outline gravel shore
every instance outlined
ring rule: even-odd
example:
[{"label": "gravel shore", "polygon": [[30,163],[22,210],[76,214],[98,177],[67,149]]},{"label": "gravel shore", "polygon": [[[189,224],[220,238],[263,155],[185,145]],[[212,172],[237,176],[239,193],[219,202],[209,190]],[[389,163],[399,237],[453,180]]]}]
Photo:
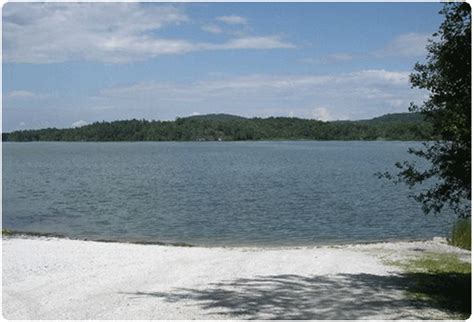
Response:
[{"label": "gravel shore", "polygon": [[463,260],[470,261],[471,253],[449,246],[441,239],[427,241],[289,248],[221,248],[181,247],[98,242],[51,238],[14,237],[2,239],[3,261],[3,317],[9,319],[248,319],[450,319],[449,314],[430,307],[421,307],[407,298],[399,268],[389,265],[390,261],[404,259],[432,252],[458,254]]}]

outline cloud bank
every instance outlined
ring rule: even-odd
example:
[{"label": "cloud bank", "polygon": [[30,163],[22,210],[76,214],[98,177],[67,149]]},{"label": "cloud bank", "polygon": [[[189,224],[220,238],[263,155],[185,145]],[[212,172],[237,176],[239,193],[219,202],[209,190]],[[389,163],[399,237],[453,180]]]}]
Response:
[{"label": "cloud bank", "polygon": [[247,24],[247,22],[246,18],[240,16],[234,15],[231,15],[227,16],[220,16],[215,19],[226,24],[233,25],[243,25]]},{"label": "cloud bank", "polygon": [[373,53],[375,57],[379,58],[392,57],[418,57],[426,55],[426,47],[429,39],[431,35],[424,33],[408,33],[400,35],[387,44],[385,47]]},{"label": "cloud bank", "polygon": [[[159,81],[137,82],[133,84],[110,86],[101,89],[83,101],[64,104],[60,97],[53,96],[34,105],[22,104],[23,100],[5,97],[4,117],[15,122],[7,124],[7,129],[18,128],[18,123],[27,121],[30,127],[61,126],[65,127],[81,125],[77,120],[91,123],[95,121],[139,118],[162,120],[173,120],[177,116],[185,116],[212,113],[227,113],[250,117],[290,116],[328,121],[348,119],[365,119],[388,113],[407,112],[411,101],[418,103],[426,98],[427,93],[410,87],[408,71],[391,71],[380,69],[368,69],[349,73],[296,75],[266,74],[254,74],[239,76],[208,75],[206,79],[189,82],[167,82]],[[29,121],[34,120],[34,124]]]},{"label": "cloud bank", "polygon": [[[160,37],[159,33],[162,29],[189,22],[190,18],[178,7],[171,5],[142,3],[7,3],[3,11],[3,62],[26,63],[56,63],[70,61],[93,61],[107,63],[124,63],[152,58],[166,54],[182,54],[196,51],[217,50],[295,48],[293,44],[284,41],[276,36],[244,36],[230,39],[221,43],[204,43],[187,40]],[[241,24],[245,22],[244,18],[236,16],[224,16],[219,19],[228,24]],[[212,32],[219,32],[215,27]]]},{"label": "cloud bank", "polygon": [[358,72],[326,75],[256,75],[212,79],[186,84],[159,82],[143,82],[125,86],[116,86],[103,89],[100,93],[102,98],[128,106],[134,104],[147,107],[148,113],[156,112],[157,118],[166,118],[168,107],[173,106],[173,112],[179,115],[188,115],[197,111],[202,114],[220,111],[246,116],[291,116],[329,120],[340,119],[357,119],[375,116],[390,112],[406,112],[411,101],[422,101],[425,93],[410,89],[409,80],[409,72],[402,71],[364,70]]},{"label": "cloud bank", "polygon": [[369,59],[402,58],[420,58],[426,55],[427,53],[426,47],[430,38],[433,38],[429,33],[406,33],[398,36],[393,39],[384,46],[377,50],[364,53],[354,53],[342,52],[329,54],[318,58],[310,57],[299,59],[297,62],[311,64],[336,64],[353,61],[354,60]]}]

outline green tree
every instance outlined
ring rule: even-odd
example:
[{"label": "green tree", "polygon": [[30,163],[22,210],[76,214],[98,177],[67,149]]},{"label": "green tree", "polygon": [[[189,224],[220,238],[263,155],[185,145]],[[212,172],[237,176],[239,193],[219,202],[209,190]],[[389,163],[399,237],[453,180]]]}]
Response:
[{"label": "green tree", "polygon": [[468,3],[446,3],[441,13],[445,18],[438,31],[434,34],[427,47],[428,52],[425,63],[416,63],[414,71],[410,76],[412,87],[429,90],[430,94],[428,100],[419,106],[412,104],[409,110],[422,113],[433,125],[433,130],[441,139],[435,142],[425,142],[423,149],[409,149],[410,153],[429,161],[430,165],[427,169],[421,169],[413,162],[399,162],[395,165],[401,170],[395,177],[387,173],[384,175],[398,182],[404,182],[411,187],[423,183],[427,183],[429,188],[414,196],[416,200],[422,203],[422,208],[425,213],[438,213],[446,205],[453,209],[460,217],[469,217],[471,212],[471,29],[471,9]]}]

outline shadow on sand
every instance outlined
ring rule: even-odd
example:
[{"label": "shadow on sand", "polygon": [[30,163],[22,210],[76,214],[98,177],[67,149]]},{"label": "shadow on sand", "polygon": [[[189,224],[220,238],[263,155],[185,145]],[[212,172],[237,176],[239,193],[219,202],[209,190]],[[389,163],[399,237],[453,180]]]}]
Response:
[{"label": "shadow on sand", "polygon": [[[248,319],[352,319],[382,316],[392,319],[433,319],[437,316],[427,316],[430,308],[445,309],[456,309],[448,303],[441,302],[432,298],[410,299],[404,291],[416,290],[421,279],[432,278],[431,274],[414,273],[385,276],[366,274],[339,274],[331,276],[316,276],[284,275],[262,276],[250,279],[241,278],[236,280],[210,284],[205,289],[191,289],[183,288],[177,289],[173,292],[140,292],[129,294],[140,297],[154,297],[169,302],[176,302],[183,301],[183,305],[197,305],[210,314],[222,314],[233,318]],[[466,276],[459,276],[455,278],[466,278]],[[469,289],[469,304],[470,302],[470,287]],[[454,314],[463,313],[454,311]]]}]

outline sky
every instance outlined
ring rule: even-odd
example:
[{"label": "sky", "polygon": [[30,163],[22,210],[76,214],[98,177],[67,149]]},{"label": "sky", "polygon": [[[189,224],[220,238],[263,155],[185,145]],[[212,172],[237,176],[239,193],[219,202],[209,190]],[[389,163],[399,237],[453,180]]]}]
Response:
[{"label": "sky", "polygon": [[327,121],[366,119],[389,113],[407,112],[410,102],[420,103],[427,98],[428,92],[410,87],[409,76],[415,63],[425,61],[427,41],[437,30],[442,20],[440,3],[6,3],[2,11],[3,34],[2,62],[3,74],[2,105],[3,131],[51,127],[68,128],[103,121],[128,119],[173,120],[177,117],[213,113],[226,113],[249,117],[289,116]]}]

